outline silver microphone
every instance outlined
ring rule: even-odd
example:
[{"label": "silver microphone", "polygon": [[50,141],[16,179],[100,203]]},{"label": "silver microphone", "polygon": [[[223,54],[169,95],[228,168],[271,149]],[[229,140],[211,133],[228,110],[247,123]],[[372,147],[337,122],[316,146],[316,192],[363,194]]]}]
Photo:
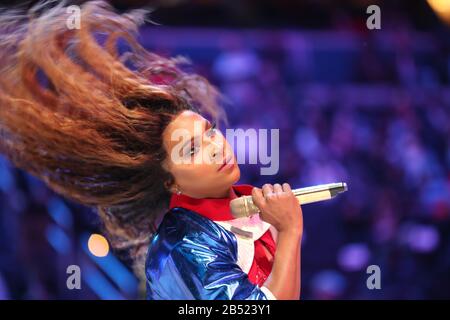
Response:
[{"label": "silver microphone", "polygon": [[[326,200],[333,198],[338,194],[347,191],[347,184],[344,182],[335,183],[325,184],[302,188],[292,190],[295,196],[298,200],[300,205],[305,204]],[[253,203],[252,196],[244,196],[237,198],[230,201],[230,207],[232,214],[235,218],[248,217],[254,214],[259,213],[259,208]]]}]

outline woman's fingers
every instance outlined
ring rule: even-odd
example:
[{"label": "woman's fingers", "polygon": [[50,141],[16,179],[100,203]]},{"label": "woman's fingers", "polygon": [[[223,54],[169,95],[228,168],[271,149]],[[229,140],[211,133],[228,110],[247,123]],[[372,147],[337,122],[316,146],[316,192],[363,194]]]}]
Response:
[{"label": "woman's fingers", "polygon": [[255,205],[260,209],[260,216],[264,221],[269,223],[276,228],[279,232],[287,230],[298,232],[302,231],[303,226],[302,213],[299,203],[290,187],[288,183],[283,183],[283,185],[277,184],[272,185],[268,184],[263,185],[262,189],[258,189],[256,188],[252,191]]},{"label": "woman's fingers", "polygon": [[274,191],[273,188],[273,186],[269,184],[264,184],[262,188],[262,192],[264,197],[266,198],[272,196]]},{"label": "woman's fingers", "polygon": [[283,183],[283,191],[289,193],[293,192],[292,191],[290,185],[287,183]]},{"label": "woman's fingers", "polygon": [[289,184],[285,183],[284,182],[283,186],[278,183],[277,183],[273,185],[269,184],[264,184],[262,188],[262,193],[265,198],[271,198],[275,195],[283,195],[283,193],[292,193],[292,191]]},{"label": "woman's fingers", "polygon": [[283,190],[281,185],[277,183],[273,185],[273,189],[275,194],[279,194],[283,193]]},{"label": "woman's fingers", "polygon": [[261,189],[254,187],[252,190],[252,199],[254,204],[261,210],[261,208],[263,208],[265,204],[265,199]]}]

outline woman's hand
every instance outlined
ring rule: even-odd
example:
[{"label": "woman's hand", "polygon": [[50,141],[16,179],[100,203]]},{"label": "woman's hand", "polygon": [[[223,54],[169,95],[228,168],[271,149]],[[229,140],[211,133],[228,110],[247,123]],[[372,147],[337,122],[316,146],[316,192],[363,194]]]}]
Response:
[{"label": "woman's hand", "polygon": [[279,184],[271,185],[266,183],[261,189],[255,188],[251,191],[254,204],[260,209],[260,215],[261,219],[273,225],[278,231],[277,245],[272,270],[264,285],[277,299],[284,300],[299,299],[301,285],[300,276],[301,268],[300,264],[301,258],[301,241],[303,230],[303,223],[302,210],[288,183],[284,183],[283,187]]},{"label": "woman's hand", "polygon": [[279,233],[294,233],[301,236],[303,229],[303,223],[302,210],[298,200],[294,195],[289,184],[284,182],[283,186],[276,184],[272,185],[268,184],[263,185],[262,189],[257,188],[253,188],[252,193],[253,202],[260,210],[260,216],[262,220],[269,223],[275,227]]}]

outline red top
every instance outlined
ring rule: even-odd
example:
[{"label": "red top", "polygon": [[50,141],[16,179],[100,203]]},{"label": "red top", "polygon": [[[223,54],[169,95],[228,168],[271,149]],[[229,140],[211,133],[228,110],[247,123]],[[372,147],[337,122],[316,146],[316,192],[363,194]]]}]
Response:
[{"label": "red top", "polygon": [[[226,221],[235,219],[231,213],[229,204],[231,200],[230,198],[209,198],[195,199],[183,194],[179,195],[173,194],[171,199],[169,208],[180,207],[193,211],[213,221]],[[269,275],[271,271],[273,263],[273,259],[276,249],[276,245],[272,236],[268,229],[260,238],[254,241],[255,249],[253,263],[248,273],[248,277],[251,282],[261,287]],[[250,195],[253,188],[251,185],[234,185],[232,188],[238,196],[246,195]],[[271,257],[269,258],[266,253],[266,249],[270,253]]]}]

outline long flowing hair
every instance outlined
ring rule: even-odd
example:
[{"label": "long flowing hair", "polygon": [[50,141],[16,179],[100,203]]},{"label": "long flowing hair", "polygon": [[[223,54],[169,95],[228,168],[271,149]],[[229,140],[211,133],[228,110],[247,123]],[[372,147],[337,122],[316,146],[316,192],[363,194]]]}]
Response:
[{"label": "long flowing hair", "polygon": [[[137,41],[138,26],[145,21],[146,11],[136,10],[121,14],[117,13],[105,1],[91,1],[81,5],[80,28],[70,29],[67,24],[73,14],[64,2],[55,5],[54,1],[38,3],[27,11],[11,10],[1,12],[0,18],[0,151],[16,166],[43,180],[54,191],[74,201],[96,208],[112,247],[119,251],[128,252],[135,261],[135,272],[142,277],[146,249],[156,227],[155,220],[167,209],[170,193],[164,183],[173,181],[171,174],[162,168],[161,163],[167,156],[162,143],[162,133],[174,116],[184,110],[192,110],[217,119],[224,118],[224,113],[218,102],[220,94],[204,77],[182,71],[183,58],[166,58],[146,50]],[[124,40],[131,49],[119,55],[118,40]]]}]

